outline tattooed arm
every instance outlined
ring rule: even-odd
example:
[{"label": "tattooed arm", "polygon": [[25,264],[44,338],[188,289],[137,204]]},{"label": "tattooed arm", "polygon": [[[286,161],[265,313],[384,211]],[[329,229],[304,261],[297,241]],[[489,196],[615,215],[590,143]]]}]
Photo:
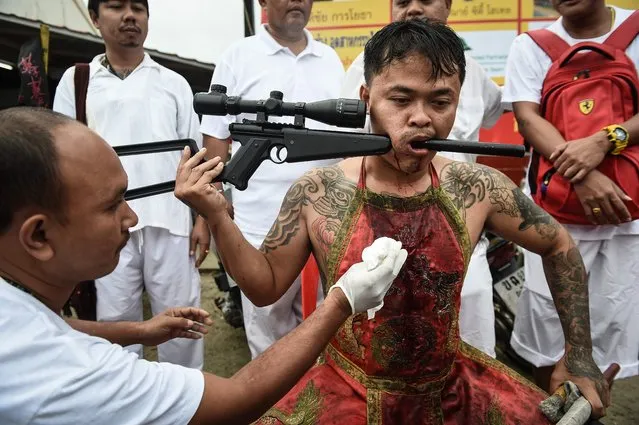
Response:
[{"label": "tattooed arm", "polygon": [[288,249],[288,238],[296,238],[300,231],[304,232],[305,236],[309,241],[318,264],[322,279],[325,283],[327,257],[342,224],[343,218],[351,204],[356,190],[356,184],[347,178],[339,166],[334,166],[316,169],[301,179],[298,188],[294,185],[287,196],[292,205],[301,205],[302,216],[301,229],[291,224],[291,217],[296,216],[298,207],[286,207],[286,200],[279,215],[260,249],[267,255],[273,268],[286,267],[289,261],[288,257],[279,252]]},{"label": "tattooed arm", "polygon": [[553,375],[553,384],[557,386],[567,379],[575,382],[593,406],[594,416],[603,416],[603,401],[608,404],[608,388],[601,373],[592,358],[592,344],[590,328],[587,276],[581,256],[568,232],[547,213],[535,204],[508,178],[498,171],[478,164],[450,162],[442,170],[442,186],[450,195],[453,201],[466,217],[479,215],[485,217],[485,228],[542,256],[546,276],[561,323],[565,338],[566,352]]},{"label": "tattooed arm", "polygon": [[297,180],[290,188],[285,197],[277,218],[258,251],[246,241],[233,221],[224,213],[207,219],[225,268],[238,284],[247,297],[258,306],[269,305],[278,300],[286,291],[304,267],[313,246],[323,279],[327,253],[332,245],[343,218],[355,194],[356,184],[345,177],[343,171],[337,166],[312,170]]},{"label": "tattooed arm", "polygon": [[278,300],[289,288],[301,271],[311,251],[311,245],[307,229],[304,213],[310,195],[319,191],[319,186],[316,180],[316,171],[310,171],[294,182],[286,194],[277,217],[261,247],[257,249],[248,242],[228,214],[223,213],[213,217],[208,216],[208,222],[224,267],[249,299],[257,306],[267,306]]}]

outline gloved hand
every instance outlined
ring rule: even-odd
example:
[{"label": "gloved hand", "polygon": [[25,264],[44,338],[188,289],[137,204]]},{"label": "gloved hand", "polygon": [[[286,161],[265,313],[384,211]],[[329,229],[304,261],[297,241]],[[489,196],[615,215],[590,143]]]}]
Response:
[{"label": "gloved hand", "polygon": [[330,289],[339,288],[343,291],[351,306],[353,314],[368,311],[368,318],[372,319],[377,311],[382,308],[384,298],[392,283],[399,273],[407,257],[407,251],[401,248],[401,243],[390,238],[383,237],[374,241],[372,245],[364,249],[362,253],[363,262],[352,265]]}]

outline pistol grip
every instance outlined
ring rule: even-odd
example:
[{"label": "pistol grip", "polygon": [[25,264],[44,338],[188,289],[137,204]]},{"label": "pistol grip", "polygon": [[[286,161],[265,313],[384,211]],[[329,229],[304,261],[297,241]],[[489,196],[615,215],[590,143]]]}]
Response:
[{"label": "pistol grip", "polygon": [[266,159],[270,141],[268,139],[252,138],[237,151],[226,164],[221,174],[213,181],[222,181],[230,183],[237,189],[242,191],[246,189],[248,185],[248,181],[257,169],[263,160]]}]

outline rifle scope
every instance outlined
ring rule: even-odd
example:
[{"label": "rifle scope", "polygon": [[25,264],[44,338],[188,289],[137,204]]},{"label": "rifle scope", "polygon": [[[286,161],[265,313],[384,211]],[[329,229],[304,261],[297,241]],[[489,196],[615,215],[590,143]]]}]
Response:
[{"label": "rifle scope", "polygon": [[243,113],[258,113],[257,122],[266,122],[269,116],[295,116],[294,126],[304,127],[304,118],[315,120],[330,125],[347,128],[363,128],[366,120],[366,104],[360,100],[339,98],[306,103],[302,102],[289,103],[283,101],[283,93],[278,91],[271,91],[269,98],[265,100],[247,100],[237,96],[226,96],[227,87],[220,85],[212,85],[209,93],[196,93],[194,97],[194,109],[198,114],[207,115],[237,115]]}]

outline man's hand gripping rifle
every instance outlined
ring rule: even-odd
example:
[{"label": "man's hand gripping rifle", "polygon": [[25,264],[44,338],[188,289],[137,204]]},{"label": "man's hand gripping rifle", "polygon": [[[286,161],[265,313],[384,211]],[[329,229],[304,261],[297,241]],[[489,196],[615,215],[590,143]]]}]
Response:
[{"label": "man's hand gripping rifle", "polygon": [[[304,127],[306,118],[341,128],[363,128],[366,120],[366,106],[363,101],[351,99],[333,99],[307,103],[302,102],[292,103],[283,102],[283,93],[274,90],[266,100],[248,100],[235,96],[227,96],[225,86],[213,85],[209,93],[197,93],[194,97],[194,108],[197,113],[205,115],[238,115],[243,113],[258,114],[255,120],[244,119],[242,123],[232,123],[229,127],[231,138],[242,145],[225,166],[222,173],[214,180],[230,183],[239,190],[245,190],[251,177],[264,160],[270,160],[276,163],[308,161],[384,154],[392,148],[390,139],[386,136],[344,131],[311,130]],[[442,151],[521,157],[525,155],[524,147],[497,143],[483,143],[446,140],[429,140],[423,142],[425,147],[433,150]],[[192,139],[174,141],[156,142],[139,145],[121,146],[115,149],[119,155],[133,155],[171,150],[181,150],[186,145],[190,146],[192,156],[197,152],[196,144]],[[172,181],[129,190],[124,198],[130,200],[172,191],[176,182]],[[269,122],[271,116],[294,116],[293,124]]]}]

